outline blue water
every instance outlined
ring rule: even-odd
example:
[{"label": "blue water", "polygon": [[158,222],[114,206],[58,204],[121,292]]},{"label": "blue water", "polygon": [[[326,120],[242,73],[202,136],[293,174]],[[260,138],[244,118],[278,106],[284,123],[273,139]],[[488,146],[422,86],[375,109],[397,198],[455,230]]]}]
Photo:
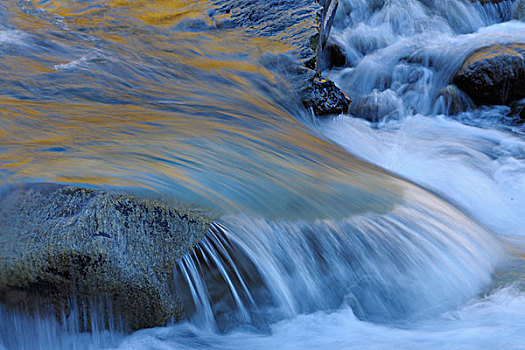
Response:
[{"label": "blue water", "polygon": [[[206,14],[212,5],[207,2],[50,0],[46,1],[5,1],[0,4],[0,181],[7,184],[28,181],[49,181],[120,190],[166,201],[186,201],[218,211],[220,218],[195,251],[182,259],[174,272],[189,313],[187,321],[132,333],[95,327],[90,333],[80,332],[74,310],[60,321],[48,315],[25,315],[0,308],[0,349],[482,349],[525,349],[525,128],[510,121],[508,106],[476,107],[466,99],[467,111],[451,116],[439,95],[469,53],[488,44],[525,42],[525,23],[516,20],[518,0],[483,6],[462,0],[437,1],[347,0],[340,2],[330,40],[343,48],[348,65],[323,71],[354,99],[349,114],[318,120],[302,107],[285,68],[296,54],[292,48],[269,38],[256,38],[236,28],[219,28]],[[372,121],[363,120],[357,105],[377,112]]]}]

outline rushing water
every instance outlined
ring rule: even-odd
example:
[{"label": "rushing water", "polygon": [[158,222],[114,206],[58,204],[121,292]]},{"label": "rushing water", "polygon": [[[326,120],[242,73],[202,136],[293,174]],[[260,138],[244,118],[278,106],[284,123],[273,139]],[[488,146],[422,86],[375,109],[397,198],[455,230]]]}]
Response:
[{"label": "rushing water", "polygon": [[342,46],[348,59],[348,66],[323,72],[354,98],[350,114],[372,113],[371,122],[342,115],[319,122],[300,106],[286,69],[294,49],[269,39],[255,38],[235,28],[223,28],[206,15],[213,5],[206,2],[90,0],[14,1],[0,2],[0,172],[2,182],[51,181],[125,190],[140,195],[187,201],[212,207],[223,215],[196,250],[182,260],[175,271],[180,291],[191,314],[185,322],[128,334],[94,327],[92,333],[79,333],[74,313],[61,322],[46,316],[28,316],[0,309],[0,348],[13,349],[266,349],[270,348],[413,349],[520,349],[525,345],[525,264],[521,258],[525,251],[525,139],[523,127],[507,122],[508,106],[474,108],[465,96],[466,111],[451,117],[440,93],[469,52],[490,43],[525,42],[525,24],[512,19],[518,8],[518,0],[483,6],[460,0],[345,0],[340,5],[330,39]]}]

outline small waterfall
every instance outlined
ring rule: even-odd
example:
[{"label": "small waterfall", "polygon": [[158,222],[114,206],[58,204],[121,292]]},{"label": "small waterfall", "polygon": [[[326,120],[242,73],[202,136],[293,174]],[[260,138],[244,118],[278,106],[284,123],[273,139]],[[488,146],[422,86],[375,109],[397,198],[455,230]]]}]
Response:
[{"label": "small waterfall", "polygon": [[391,212],[359,214],[342,220],[290,221],[272,221],[240,215],[222,218],[223,223],[214,226],[207,237],[193,253],[182,259],[178,267],[179,281],[186,281],[189,298],[195,307],[192,322],[215,330],[248,325],[259,327],[276,320],[322,310],[334,310],[344,305],[350,306],[358,318],[369,321],[394,323],[429,317],[459,306],[489,285],[494,268],[502,261],[503,250],[496,238],[451,207],[420,190],[411,189],[412,194],[406,202],[395,207]]},{"label": "small waterfall", "polygon": [[179,287],[186,282],[186,294],[189,290],[192,299],[186,301],[185,305],[193,305],[195,314],[192,318],[193,322],[214,330],[219,329],[216,319],[217,315],[226,313],[236,309],[235,315],[237,323],[250,324],[252,320],[249,309],[256,305],[250,289],[255,287],[254,279],[257,275],[254,269],[248,271],[247,267],[252,262],[239,263],[242,251],[236,250],[229,239],[230,234],[224,226],[214,222],[206,236],[191,253],[182,258],[175,273],[178,278]]},{"label": "small waterfall", "polygon": [[29,313],[25,310],[9,310],[0,304],[0,350],[37,350],[60,349],[73,349],[78,350],[104,348],[115,346],[122,337],[126,328],[122,321],[113,317],[111,302],[102,298],[80,301],[73,297],[68,303],[68,307],[64,309],[57,315],[55,310],[44,307],[33,310]]},{"label": "small waterfall", "polygon": [[512,19],[518,6],[518,1],[504,1],[494,4],[455,0],[435,1],[409,0],[405,1],[395,0],[382,1],[374,0],[348,0],[342,2],[337,14],[329,43],[340,47],[340,51],[345,57],[346,66],[324,72],[354,99],[349,113],[375,122],[398,120],[401,116],[417,114],[433,115],[437,113],[454,114],[469,108],[472,104],[456,93],[458,105],[452,105],[442,98],[448,91],[447,85],[468,54],[483,46],[499,43],[505,44],[525,41],[525,24],[516,21],[503,23]]}]

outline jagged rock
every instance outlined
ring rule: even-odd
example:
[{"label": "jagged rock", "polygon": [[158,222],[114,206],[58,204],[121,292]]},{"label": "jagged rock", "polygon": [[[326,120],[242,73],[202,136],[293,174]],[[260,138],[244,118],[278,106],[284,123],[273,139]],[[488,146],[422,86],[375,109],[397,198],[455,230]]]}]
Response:
[{"label": "jagged rock", "polygon": [[75,187],[50,184],[34,184],[13,187],[0,197],[0,300],[6,307],[31,309],[47,305],[59,312],[69,309],[71,300],[105,299],[112,304],[114,316],[123,318],[128,327],[134,329],[163,325],[172,318],[179,319],[183,313],[182,306],[176,293],[173,278],[173,270],[176,260],[192,250],[208,229],[211,221],[209,216],[192,209],[174,208],[153,200],[141,199],[135,197]]},{"label": "jagged rock", "polygon": [[453,83],[469,95],[477,105],[483,105],[506,104],[525,97],[525,44],[514,44],[512,45],[495,45],[483,48],[475,52],[469,56],[453,78]]},{"label": "jagged rock", "polygon": [[314,77],[306,87],[304,93],[305,98],[304,103],[306,107],[311,107],[316,115],[320,116],[347,113],[349,105],[351,101],[346,94],[335,85],[332,81],[318,77]]}]

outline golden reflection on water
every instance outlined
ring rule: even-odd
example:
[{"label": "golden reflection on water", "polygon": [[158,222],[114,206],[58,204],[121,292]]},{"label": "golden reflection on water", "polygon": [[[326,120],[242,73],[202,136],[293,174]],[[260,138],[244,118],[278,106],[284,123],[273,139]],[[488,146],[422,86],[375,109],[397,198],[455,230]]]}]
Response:
[{"label": "golden reflection on water", "polygon": [[[318,138],[292,117],[307,113],[298,106],[289,83],[280,76],[278,64],[268,67],[262,65],[258,58],[265,53],[282,54],[290,52],[290,47],[269,39],[250,37],[238,30],[203,30],[198,32],[174,30],[166,26],[183,18],[203,16],[203,10],[211,6],[205,2],[151,1],[86,1],[34,1],[35,8],[45,11],[32,16],[12,4],[9,8],[19,31],[23,32],[20,42],[0,56],[0,66],[6,82],[0,90],[0,178],[7,183],[26,181],[51,181],[89,185],[93,187],[121,187],[134,190],[142,189],[227,210],[252,210],[269,215],[332,215],[338,207],[342,215],[363,210],[384,210],[399,198],[402,187],[401,182],[376,168],[356,159],[339,148]],[[50,15],[59,15],[59,23],[50,23],[42,19]]]},{"label": "golden reflection on water", "polygon": [[176,23],[182,19],[201,17],[205,18],[203,11],[211,6],[207,1],[202,1],[152,0],[94,0],[87,2],[75,0],[49,0],[45,1],[33,1],[34,6],[56,16],[60,16],[62,20],[67,20],[78,26],[92,26],[98,24],[104,24],[115,15],[124,16],[133,20],[141,20],[145,23],[151,25],[170,25]]}]

